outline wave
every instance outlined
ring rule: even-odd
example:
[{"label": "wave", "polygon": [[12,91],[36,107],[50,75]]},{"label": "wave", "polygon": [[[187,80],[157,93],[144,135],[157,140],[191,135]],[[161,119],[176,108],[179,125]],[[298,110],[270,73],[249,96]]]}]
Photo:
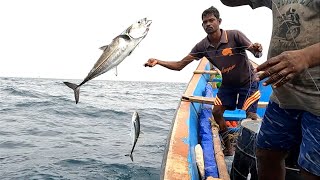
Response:
[{"label": "wave", "polygon": [[14,141],[4,141],[0,143],[0,148],[9,149],[25,148],[27,147],[28,148],[32,148],[37,146],[34,145],[29,143]]},{"label": "wave", "polygon": [[6,92],[10,95],[25,97],[38,98],[39,98],[43,95],[42,94],[29,90],[16,88],[14,87],[6,87],[1,90],[5,92]]},{"label": "wave", "polygon": [[[178,105],[180,96],[185,87],[185,84],[141,82],[127,82],[93,81],[81,88],[80,102],[75,105],[73,91],[65,86],[62,80],[38,79],[0,78],[0,88],[1,104],[0,111],[1,129],[0,134],[2,138],[0,145],[1,152],[0,163],[2,164],[0,174],[1,179],[122,179],[131,179],[148,180],[159,179],[161,160],[167,137],[176,108]],[[134,152],[134,163],[126,155],[131,149],[131,141],[130,137],[131,119],[134,110],[139,113],[142,132]]]}]

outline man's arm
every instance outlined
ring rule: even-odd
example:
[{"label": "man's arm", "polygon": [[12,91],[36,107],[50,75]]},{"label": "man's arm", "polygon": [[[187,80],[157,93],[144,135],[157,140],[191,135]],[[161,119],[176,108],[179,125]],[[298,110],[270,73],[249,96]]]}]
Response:
[{"label": "man's arm", "polygon": [[221,1],[224,5],[233,7],[235,6],[250,5],[251,7],[251,3],[252,4],[250,0],[221,0]]},{"label": "man's arm", "polygon": [[174,70],[180,71],[181,70],[190,63],[194,60],[196,59],[196,58],[190,55],[185,56],[182,60],[178,61],[164,61],[153,58],[151,58],[143,65],[146,67],[152,67],[158,64],[159,65],[169,69]]},{"label": "man's arm", "polygon": [[263,49],[261,44],[259,43],[253,43],[240,31],[236,31],[236,33],[237,33],[235,37],[236,37],[236,42],[239,44],[237,45],[243,47],[247,47],[246,49],[252,53],[256,58],[260,58],[262,55],[262,51]]},{"label": "man's arm", "polygon": [[227,6],[233,7],[237,6],[248,5],[253,9],[260,7],[265,6],[271,9],[272,7],[272,0],[221,0],[222,3]]},{"label": "man's arm", "polygon": [[271,58],[256,68],[255,72],[264,71],[257,79],[258,81],[269,77],[269,79],[265,81],[263,85],[267,85],[272,84],[274,88],[281,86],[290,80],[294,78],[294,76],[300,73],[309,68],[315,67],[320,65],[320,42],[315,44],[307,47],[303,49],[291,51],[286,51],[277,56]]},{"label": "man's arm", "polygon": [[303,49],[305,50],[301,53],[304,53],[307,58],[308,66],[308,68],[313,68],[311,67],[319,66],[320,64],[320,43],[315,43],[317,44],[312,45]]}]

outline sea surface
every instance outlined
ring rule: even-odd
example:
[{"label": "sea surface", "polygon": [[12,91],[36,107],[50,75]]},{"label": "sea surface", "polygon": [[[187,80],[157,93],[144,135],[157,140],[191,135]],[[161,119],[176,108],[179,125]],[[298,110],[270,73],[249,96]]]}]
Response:
[{"label": "sea surface", "polygon": [[[179,104],[179,100],[187,85],[186,83],[135,82],[100,81],[96,80],[90,81],[80,89],[80,103],[75,104],[73,91],[62,83],[66,80],[52,79],[10,78],[1,77],[0,82],[0,180],[23,179],[106,179],[115,180],[120,179],[155,180],[160,178],[160,169],[167,138],[176,109]],[[130,136],[131,118],[134,111],[139,113],[142,132],[133,153],[133,163],[127,155],[130,151],[132,145]],[[80,83],[82,80],[67,80],[75,83]]]}]

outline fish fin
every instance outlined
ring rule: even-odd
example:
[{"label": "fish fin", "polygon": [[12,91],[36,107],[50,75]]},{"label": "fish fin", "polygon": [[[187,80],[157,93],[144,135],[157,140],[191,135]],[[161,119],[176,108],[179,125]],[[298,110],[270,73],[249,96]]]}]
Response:
[{"label": "fish fin", "polygon": [[130,56],[134,49],[133,50],[129,52],[128,56]]},{"label": "fish fin", "polygon": [[110,45],[106,45],[101,47],[98,49],[105,51],[108,47]]},{"label": "fish fin", "polygon": [[117,65],[115,68],[115,74],[117,77],[118,74]]},{"label": "fish fin", "polygon": [[124,156],[129,156],[133,163],[133,155],[131,154],[127,154]]},{"label": "fish fin", "polygon": [[79,101],[80,86],[79,86],[76,84],[68,82],[62,82],[70,88],[73,89],[76,103],[76,105]]},{"label": "fish fin", "polygon": [[123,31],[120,35],[127,34],[127,29]]},{"label": "fish fin", "polygon": [[130,154],[130,157],[133,163],[133,156],[134,155]]},{"label": "fish fin", "polygon": [[130,26],[124,30],[121,34],[122,35],[126,35],[130,32],[129,31],[132,27],[132,25]]},{"label": "fish fin", "polygon": [[117,38],[122,38],[126,40],[130,40],[131,38],[126,34],[121,34],[116,37]]}]

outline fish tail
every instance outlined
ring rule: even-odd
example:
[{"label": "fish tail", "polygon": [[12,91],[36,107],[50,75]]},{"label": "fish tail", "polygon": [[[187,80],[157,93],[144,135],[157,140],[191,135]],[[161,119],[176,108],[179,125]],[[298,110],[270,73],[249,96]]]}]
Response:
[{"label": "fish tail", "polygon": [[130,154],[126,154],[125,156],[129,156],[133,163],[133,154],[131,152]]},{"label": "fish tail", "polygon": [[130,157],[133,163],[133,156],[131,152]]},{"label": "fish tail", "polygon": [[79,101],[79,96],[80,90],[80,86],[79,86],[76,84],[68,82],[62,82],[70,88],[73,89],[75,97],[76,105]]}]

